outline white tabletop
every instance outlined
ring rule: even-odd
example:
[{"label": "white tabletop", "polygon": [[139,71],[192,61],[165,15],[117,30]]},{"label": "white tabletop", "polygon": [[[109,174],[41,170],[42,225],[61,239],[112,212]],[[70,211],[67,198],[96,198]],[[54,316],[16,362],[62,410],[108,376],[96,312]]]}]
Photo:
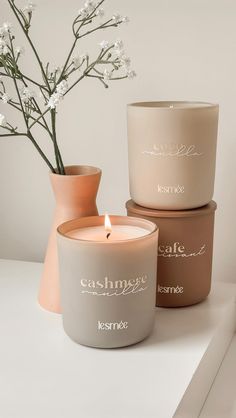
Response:
[{"label": "white tabletop", "polygon": [[215,330],[228,304],[235,296],[235,285],[215,285],[210,298],[202,304],[189,308],[168,310],[164,309],[157,309],[155,331],[146,341],[128,348],[108,350],[87,348],[76,344],[67,337],[62,329],[61,316],[43,311],[36,302],[37,292],[42,265],[37,263],[32,263],[2,260],[0,264],[0,333],[1,337],[0,350],[0,417],[5,418],[156,418],[171,418],[188,386],[191,379],[214,335]]}]

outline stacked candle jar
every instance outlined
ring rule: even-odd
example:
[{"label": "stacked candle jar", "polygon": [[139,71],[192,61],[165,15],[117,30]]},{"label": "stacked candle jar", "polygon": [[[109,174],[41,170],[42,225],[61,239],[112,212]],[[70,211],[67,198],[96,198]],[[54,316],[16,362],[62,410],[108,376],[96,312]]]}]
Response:
[{"label": "stacked candle jar", "polygon": [[205,299],[210,292],[211,282],[214,227],[214,216],[217,204],[212,200],[214,188],[216,151],[219,107],[215,104],[196,102],[142,102],[130,104],[128,108],[128,137],[130,186],[131,200],[126,203],[128,215],[147,219],[157,224],[159,228],[158,265],[157,274],[157,306],[168,307],[176,307],[192,305]]}]

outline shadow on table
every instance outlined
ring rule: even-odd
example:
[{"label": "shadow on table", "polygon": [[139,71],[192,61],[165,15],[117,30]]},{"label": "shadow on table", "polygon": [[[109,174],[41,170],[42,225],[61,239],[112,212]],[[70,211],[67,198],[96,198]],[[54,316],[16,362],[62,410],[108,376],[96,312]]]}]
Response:
[{"label": "shadow on table", "polygon": [[[193,344],[195,340],[199,343],[199,338],[204,339],[204,335],[209,336],[209,329],[213,334],[214,330],[214,327],[217,326],[217,316],[220,315],[220,310],[226,306],[226,302],[229,303],[229,294],[222,294],[219,288],[214,294],[201,303],[190,307],[166,309],[162,308],[157,308],[155,324],[153,332],[147,339],[140,343],[144,347],[159,346],[163,343],[173,342],[182,344],[190,342]],[[133,346],[134,349],[137,346]]]}]

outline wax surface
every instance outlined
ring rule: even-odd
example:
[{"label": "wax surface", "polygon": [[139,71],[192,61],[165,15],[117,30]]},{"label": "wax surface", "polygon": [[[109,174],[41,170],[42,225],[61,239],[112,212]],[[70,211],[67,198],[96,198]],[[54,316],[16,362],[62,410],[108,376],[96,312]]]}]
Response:
[{"label": "wax surface", "polygon": [[148,230],[140,227],[129,225],[112,225],[112,231],[108,239],[107,238],[108,233],[103,226],[98,226],[83,228],[79,228],[67,233],[67,236],[72,238],[77,239],[92,241],[108,241],[106,242],[132,239],[144,236],[149,234],[151,232]]}]

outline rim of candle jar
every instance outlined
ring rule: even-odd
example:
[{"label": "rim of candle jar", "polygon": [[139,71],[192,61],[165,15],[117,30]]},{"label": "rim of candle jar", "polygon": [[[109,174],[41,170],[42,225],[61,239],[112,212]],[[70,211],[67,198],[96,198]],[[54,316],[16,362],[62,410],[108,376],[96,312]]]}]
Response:
[{"label": "rim of candle jar", "polygon": [[133,200],[126,201],[126,206],[127,210],[131,212],[140,216],[146,216],[154,218],[184,218],[189,217],[202,216],[212,212],[216,211],[217,207],[216,202],[212,200],[208,204],[194,209],[176,210],[164,210],[154,209],[142,207],[136,204]]},{"label": "rim of candle jar", "polygon": [[60,178],[67,178],[88,176],[92,176],[103,173],[101,172],[103,171],[99,168],[94,166],[84,165],[67,165],[69,166],[65,166],[66,175],[63,176],[58,173],[58,169],[55,168],[55,173],[50,172],[50,175],[55,176],[60,176]]},{"label": "rim of candle jar", "polygon": [[[102,241],[98,240],[94,241],[93,240],[85,239],[70,237],[68,234],[74,230],[89,227],[104,226],[105,214],[100,216],[94,216],[88,217],[78,218],[62,223],[57,229],[57,233],[62,237],[70,240],[79,242],[85,244],[87,243],[92,244],[98,244],[111,245],[124,244],[128,242],[144,240],[153,235],[157,233],[159,230],[158,226],[154,223],[145,219],[127,216],[109,215],[110,220],[112,225],[127,225],[139,227],[147,230],[147,234],[134,238],[129,238],[121,240],[113,241]],[[122,223],[118,222],[122,220]],[[105,227],[104,230],[105,233]]]},{"label": "rim of candle jar", "polygon": [[219,104],[209,102],[195,101],[172,101],[168,100],[170,101],[153,101],[135,102],[128,104],[128,107],[133,107],[151,109],[155,109],[172,111],[179,110],[195,110],[200,109],[198,110],[206,109],[219,108]]}]

